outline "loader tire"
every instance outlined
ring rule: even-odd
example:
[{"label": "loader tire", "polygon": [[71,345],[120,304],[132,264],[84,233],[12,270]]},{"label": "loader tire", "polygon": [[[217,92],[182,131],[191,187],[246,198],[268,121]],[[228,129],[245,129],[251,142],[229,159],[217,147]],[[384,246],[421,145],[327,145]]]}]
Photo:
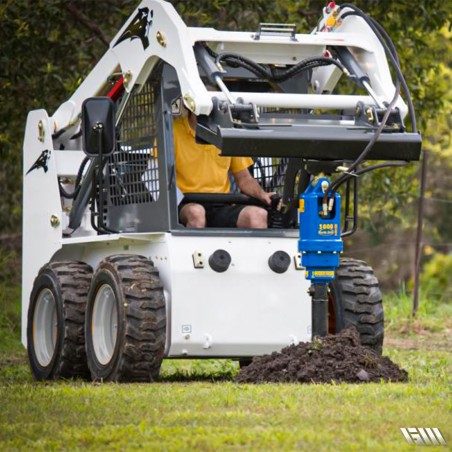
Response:
[{"label": "loader tire", "polygon": [[84,320],[89,289],[92,276],[92,268],[83,262],[73,261],[49,262],[40,271],[34,282],[29,304],[27,330],[27,349],[31,371],[34,378],[39,381],[63,378],[89,377],[85,351]]},{"label": "loader tire", "polygon": [[378,281],[371,267],[363,261],[347,258],[343,258],[337,271],[336,279],[330,284],[329,301],[329,332],[335,334],[353,325],[359,333],[362,345],[368,346],[380,354],[382,353],[384,334],[384,317],[382,297]]},{"label": "loader tire", "polygon": [[163,290],[158,271],[150,260],[142,256],[132,255],[116,255],[105,258],[100,264],[94,275],[89,296],[85,326],[87,359],[92,379],[98,381],[130,382],[139,381],[153,381],[158,377],[165,349],[166,333],[166,310]]}]

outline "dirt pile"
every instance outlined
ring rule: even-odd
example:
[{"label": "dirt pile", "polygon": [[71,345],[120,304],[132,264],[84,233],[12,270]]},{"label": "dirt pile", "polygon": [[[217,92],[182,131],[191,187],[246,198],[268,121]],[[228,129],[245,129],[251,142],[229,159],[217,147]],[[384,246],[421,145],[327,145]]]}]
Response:
[{"label": "dirt pile", "polygon": [[400,368],[388,358],[379,355],[371,349],[361,345],[358,333],[355,328],[349,328],[336,335],[331,335],[321,338],[317,338],[312,342],[290,346],[272,354],[254,358],[252,363],[242,369],[236,377],[235,381],[241,383],[258,383],[273,382],[296,383],[320,383],[343,382],[355,383],[387,381],[398,382],[408,381],[408,375],[406,371]]}]

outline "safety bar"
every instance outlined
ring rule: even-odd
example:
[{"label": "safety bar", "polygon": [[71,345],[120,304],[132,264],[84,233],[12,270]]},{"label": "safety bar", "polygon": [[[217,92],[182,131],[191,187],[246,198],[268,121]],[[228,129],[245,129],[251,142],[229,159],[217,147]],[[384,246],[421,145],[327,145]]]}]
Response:
[{"label": "safety bar", "polygon": [[[371,96],[351,95],[312,94],[265,93],[243,92],[234,92],[231,93],[235,99],[242,98],[245,104],[252,103],[259,107],[281,108],[320,109],[333,109],[340,110],[349,109],[354,110],[358,102],[362,102],[367,105],[375,105],[375,102]],[[222,101],[227,101],[226,96],[220,91],[209,92],[212,98],[217,98]],[[397,104],[401,110],[402,118],[406,115],[407,110],[406,106]]]},{"label": "safety bar", "polygon": [[[260,126],[256,128],[240,128],[216,126],[216,131],[198,121],[196,132],[197,139],[201,142],[213,144],[221,150],[221,155],[230,156],[283,157],[294,157],[317,160],[342,160],[353,161],[360,155],[367,144],[373,137],[374,131],[368,127],[331,125],[303,124],[296,124],[280,126]],[[421,137],[419,133],[399,132],[386,132],[381,134],[365,160],[397,160],[412,161],[419,160],[421,149]]]}]

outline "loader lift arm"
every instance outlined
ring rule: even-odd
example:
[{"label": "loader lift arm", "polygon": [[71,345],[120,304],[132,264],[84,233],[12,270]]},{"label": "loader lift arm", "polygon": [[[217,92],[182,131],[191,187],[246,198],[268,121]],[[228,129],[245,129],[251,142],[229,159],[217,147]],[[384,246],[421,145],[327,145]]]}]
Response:
[{"label": "loader lift arm", "polygon": [[[113,41],[105,57],[68,102],[76,108],[84,92],[84,86],[100,80],[99,75],[114,63],[106,64],[103,60],[115,60],[123,67],[133,66],[137,69],[123,72],[106,95],[119,102],[116,123],[120,122],[123,107],[134,85],[138,85],[160,58],[173,63],[183,49],[184,57],[174,65],[185,105],[198,114],[196,137],[199,142],[216,145],[224,156],[236,156],[300,158],[308,164],[313,161],[317,163],[317,172],[323,172],[322,161],[326,169],[329,162],[349,163],[347,173],[333,182],[331,188],[333,195],[341,184],[349,180],[364,160],[394,160],[404,162],[419,159],[421,139],[417,132],[414,111],[407,86],[400,69],[395,47],[381,27],[352,4],[336,5],[332,2],[323,10],[324,16],[310,37],[290,34],[290,44],[303,44],[314,54],[308,57],[304,50],[294,58],[302,61],[289,65],[288,56],[295,54],[278,35],[277,50],[284,50],[283,63],[260,56],[261,62],[253,61],[248,41],[263,43],[267,38],[264,27],[252,38],[241,35],[235,38],[247,55],[232,51],[234,40],[215,30],[187,29],[184,25],[178,32],[162,26],[168,21],[181,25],[179,18],[167,3],[158,1],[150,2],[145,1]],[[95,163],[96,158],[91,163],[84,181],[74,198],[69,227],[73,230],[77,229],[88,201],[95,166],[102,172],[104,161]],[[340,74],[345,74],[368,92],[369,97],[330,94]],[[246,87],[263,81],[271,87],[267,92],[231,91],[234,86]],[[80,117],[78,113],[66,126],[55,132],[54,139],[61,142]],[[143,47],[142,57],[131,60],[127,48]],[[138,40],[131,36],[140,18],[139,24],[146,19],[139,31],[148,34]],[[317,108],[341,109],[339,113],[326,115],[313,112]],[[394,87],[384,54],[392,63],[397,77]],[[407,110],[410,114],[412,131],[408,133],[402,121]],[[271,112],[281,108],[293,110],[289,118]],[[159,19],[155,42],[149,39],[150,29]],[[399,94],[402,85],[408,99],[408,109]],[[169,53],[167,44],[169,35],[176,40]],[[358,43],[355,35],[366,33],[364,43]],[[54,115],[55,121],[67,107],[62,106]],[[189,36],[193,48],[187,49],[186,40]],[[341,38],[330,38],[337,33]]]}]

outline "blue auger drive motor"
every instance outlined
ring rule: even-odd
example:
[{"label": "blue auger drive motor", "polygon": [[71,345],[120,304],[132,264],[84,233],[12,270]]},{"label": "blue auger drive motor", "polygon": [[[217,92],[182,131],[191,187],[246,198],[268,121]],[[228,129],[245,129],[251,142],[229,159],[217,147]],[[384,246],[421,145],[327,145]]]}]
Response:
[{"label": "blue auger drive motor", "polygon": [[324,203],[325,193],[329,190],[330,182],[328,178],[321,177],[308,186],[304,193],[300,195],[299,208],[300,237],[298,247],[301,254],[301,264],[306,270],[306,278],[312,281],[312,284],[327,284],[335,278],[335,271],[339,264],[339,255],[343,248],[343,243],[340,235],[341,231],[340,222],[340,195],[336,192],[333,198]]}]

